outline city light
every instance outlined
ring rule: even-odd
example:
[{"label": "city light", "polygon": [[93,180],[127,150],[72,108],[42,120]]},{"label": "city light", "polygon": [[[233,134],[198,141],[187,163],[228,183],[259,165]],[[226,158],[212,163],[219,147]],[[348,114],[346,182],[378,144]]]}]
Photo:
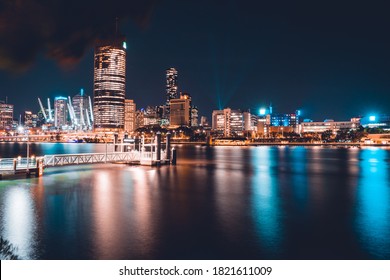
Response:
[{"label": "city light", "polygon": [[375,121],[376,120],[376,116],[370,116],[369,119],[369,121]]},{"label": "city light", "polygon": [[266,109],[265,108],[261,108],[259,111],[260,116],[261,115],[265,115],[266,113]]}]

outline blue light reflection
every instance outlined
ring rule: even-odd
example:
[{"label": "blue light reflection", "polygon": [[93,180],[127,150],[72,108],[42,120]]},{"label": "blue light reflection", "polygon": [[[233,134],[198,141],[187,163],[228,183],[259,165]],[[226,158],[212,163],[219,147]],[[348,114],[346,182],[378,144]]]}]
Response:
[{"label": "blue light reflection", "polygon": [[357,191],[357,205],[356,222],[357,232],[360,233],[360,240],[365,248],[377,258],[385,258],[389,256],[390,248],[389,233],[390,235],[390,186],[388,185],[389,179],[389,154],[387,150],[379,149],[366,149],[361,152],[360,159],[360,172],[361,176]]}]

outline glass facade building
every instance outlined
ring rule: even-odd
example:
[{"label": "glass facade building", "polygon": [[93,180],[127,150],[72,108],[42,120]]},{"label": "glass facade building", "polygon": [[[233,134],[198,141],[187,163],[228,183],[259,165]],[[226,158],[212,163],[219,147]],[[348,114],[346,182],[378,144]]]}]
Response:
[{"label": "glass facade building", "polygon": [[8,130],[12,128],[13,121],[14,105],[5,103],[1,101],[0,102],[0,129],[3,129]]},{"label": "glass facade building", "polygon": [[75,121],[74,125],[76,125],[75,129],[83,129],[87,127],[88,125],[88,117],[89,119],[88,113],[89,105],[88,100],[88,96],[84,94],[84,90],[82,89],[81,89],[79,94],[75,95],[72,99],[72,104],[75,116]]},{"label": "glass facade building", "polygon": [[123,38],[119,38],[111,41],[106,41],[95,47],[94,62],[94,99],[93,103],[94,119],[94,130],[99,132],[116,132],[123,131],[124,127],[125,103],[126,60],[126,45]]},{"label": "glass facade building", "polygon": [[63,128],[64,126],[68,125],[68,102],[67,104],[68,99],[65,97],[56,97],[54,103],[54,111],[55,109],[54,118],[54,123],[55,127],[59,128]]},{"label": "glass facade building", "polygon": [[170,108],[171,100],[179,98],[178,97],[178,92],[177,77],[178,73],[176,69],[174,68],[170,68],[166,70],[166,105],[164,109],[162,117],[163,121],[163,122],[168,123],[170,122],[170,112],[171,112]]},{"label": "glass facade building", "polygon": [[171,99],[177,99],[178,97],[177,93],[178,93],[177,77],[178,73],[176,69],[174,68],[170,68],[166,70],[166,104],[169,105]]},{"label": "glass facade building", "polygon": [[136,128],[136,105],[133,100],[127,99],[125,101],[125,117],[124,130],[129,133],[133,133]]}]

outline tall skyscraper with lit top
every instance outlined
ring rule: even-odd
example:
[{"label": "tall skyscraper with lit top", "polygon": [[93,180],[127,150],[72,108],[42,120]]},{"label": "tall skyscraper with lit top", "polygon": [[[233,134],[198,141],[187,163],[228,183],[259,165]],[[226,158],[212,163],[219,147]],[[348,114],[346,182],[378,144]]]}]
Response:
[{"label": "tall skyscraper with lit top", "polygon": [[170,116],[170,106],[171,100],[176,99],[178,98],[178,94],[177,75],[178,71],[174,68],[170,68],[166,70],[166,103],[163,107],[162,123],[169,124]]},{"label": "tall skyscraper with lit top", "polygon": [[166,103],[168,106],[171,99],[177,99],[178,97],[177,75],[178,73],[176,69],[174,68],[170,68],[166,70],[166,99],[167,97]]},{"label": "tall skyscraper with lit top", "polygon": [[116,132],[123,131],[124,127],[125,103],[126,62],[126,43],[124,37],[117,37],[113,39],[100,42],[95,48],[94,61],[94,104],[93,108],[94,114],[94,130],[98,132]]}]

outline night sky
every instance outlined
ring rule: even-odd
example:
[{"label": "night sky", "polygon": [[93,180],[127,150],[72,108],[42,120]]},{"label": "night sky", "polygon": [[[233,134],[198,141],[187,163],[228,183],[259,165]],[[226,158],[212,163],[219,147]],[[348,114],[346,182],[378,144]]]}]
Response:
[{"label": "night sky", "polygon": [[95,40],[115,31],[115,17],[120,17],[120,30],[127,38],[127,74],[126,97],[135,100],[138,108],[165,103],[165,69],[175,67],[178,71],[179,91],[186,92],[192,95],[194,105],[198,106],[200,114],[211,118],[211,110],[226,107],[234,109],[250,109],[254,112],[271,102],[275,113],[289,113],[301,108],[304,118],[346,120],[354,116],[384,113],[390,114],[390,23],[389,8],[385,1],[268,1],[243,0],[210,1],[148,0],[144,1],[60,0],[0,0],[0,100],[8,96],[8,102],[15,105],[16,115],[25,110],[39,111],[37,97],[73,96],[82,88],[92,96],[93,76],[93,46]]}]

